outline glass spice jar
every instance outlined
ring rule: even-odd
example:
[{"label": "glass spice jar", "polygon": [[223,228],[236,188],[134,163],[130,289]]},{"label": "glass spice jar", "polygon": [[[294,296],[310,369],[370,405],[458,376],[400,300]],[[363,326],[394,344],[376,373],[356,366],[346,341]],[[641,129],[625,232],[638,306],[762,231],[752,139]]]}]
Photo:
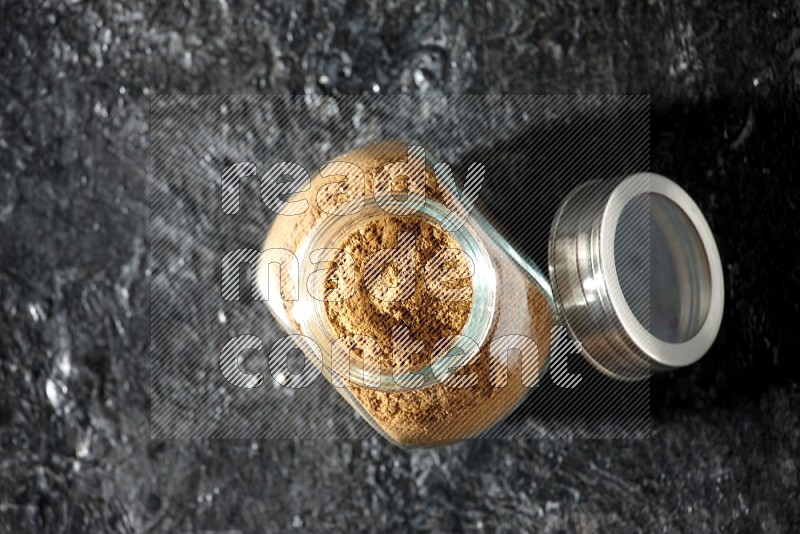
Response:
[{"label": "glass spice jar", "polygon": [[479,211],[471,211],[453,182],[435,171],[429,155],[397,140],[361,147],[324,166],[305,189],[290,196],[268,233],[263,249],[282,253],[262,257],[256,280],[271,312],[315,366],[365,420],[387,438],[401,445],[425,446],[442,445],[478,435],[503,418],[527,396],[547,369],[561,328],[598,370],[621,380],[647,379],[651,372],[679,368],[697,361],[713,343],[720,325],[723,306],[722,268],[713,236],[699,208],[679,186],[664,177],[647,172],[614,181],[583,183],[563,199],[551,227],[548,256],[550,274],[523,257]]}]

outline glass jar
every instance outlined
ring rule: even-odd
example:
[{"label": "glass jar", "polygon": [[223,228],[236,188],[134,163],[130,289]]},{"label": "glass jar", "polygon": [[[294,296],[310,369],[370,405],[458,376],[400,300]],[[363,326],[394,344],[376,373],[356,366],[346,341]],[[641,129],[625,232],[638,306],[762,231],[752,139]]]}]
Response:
[{"label": "glass jar", "polygon": [[682,189],[668,179],[648,172],[609,182],[585,182],[563,199],[552,224],[548,255],[549,274],[517,251],[479,211],[470,210],[463,193],[434,170],[430,156],[392,140],[357,149],[324,166],[301,193],[287,196],[284,212],[275,220],[262,248],[282,254],[262,256],[256,280],[269,309],[310,360],[346,400],[379,432],[397,444],[420,446],[442,445],[481,434],[520,404],[546,372],[559,343],[576,343],[584,357],[602,372],[622,380],[641,380],[654,372],[685,366],[699,359],[713,343],[720,325],[723,305],[722,269],[713,236],[698,207]]}]

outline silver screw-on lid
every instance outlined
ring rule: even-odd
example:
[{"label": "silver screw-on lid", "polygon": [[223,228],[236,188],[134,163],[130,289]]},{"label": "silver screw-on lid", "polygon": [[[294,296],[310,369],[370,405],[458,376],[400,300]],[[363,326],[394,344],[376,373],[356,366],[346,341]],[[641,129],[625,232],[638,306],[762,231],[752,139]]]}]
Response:
[{"label": "silver screw-on lid", "polygon": [[552,227],[549,254],[549,270],[555,301],[563,323],[572,337],[580,343],[584,355],[599,369],[617,378],[631,380],[646,378],[653,371],[669,370],[689,365],[702,357],[714,342],[721,322],[724,304],[723,272],[717,247],[710,229],[700,209],[683,189],[665,177],[651,173],[639,173],[621,180],[587,182],[572,191],[561,204]]}]

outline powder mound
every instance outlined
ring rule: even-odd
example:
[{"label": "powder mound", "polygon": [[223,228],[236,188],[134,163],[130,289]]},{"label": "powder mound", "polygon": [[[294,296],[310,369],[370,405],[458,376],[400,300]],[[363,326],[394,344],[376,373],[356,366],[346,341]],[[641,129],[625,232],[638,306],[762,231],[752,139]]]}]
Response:
[{"label": "powder mound", "polygon": [[[345,236],[337,247],[349,254],[352,261],[337,262],[328,275],[328,297],[338,299],[325,302],[327,317],[337,337],[354,336],[369,336],[378,342],[378,358],[384,371],[416,371],[430,364],[435,345],[441,339],[461,333],[469,317],[472,307],[472,288],[468,257],[459,247],[453,236],[434,224],[416,216],[387,216],[363,223]],[[355,287],[346,291],[342,290],[342,280],[352,280]]]}]

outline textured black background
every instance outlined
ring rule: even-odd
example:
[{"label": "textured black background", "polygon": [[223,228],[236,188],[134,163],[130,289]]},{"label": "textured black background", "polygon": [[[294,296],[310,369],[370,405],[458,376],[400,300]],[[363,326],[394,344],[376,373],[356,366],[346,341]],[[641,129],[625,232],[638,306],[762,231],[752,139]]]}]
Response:
[{"label": "textured black background", "polygon": [[[798,169],[800,73],[800,6],[795,2],[555,2],[429,3],[400,0],[386,5],[306,2],[291,8],[221,0],[171,5],[133,0],[129,2],[2,2],[0,9],[0,366],[0,529],[10,532],[197,530],[250,531],[335,528],[524,529],[547,531],[790,531],[800,526],[800,333],[800,233]],[[148,98],[155,93],[365,93],[481,93],[610,92],[652,94],[652,169],[677,179],[699,202],[718,238],[726,273],[727,305],[723,329],[715,348],[697,366],[652,380],[653,423],[650,441],[482,441],[433,450],[402,451],[376,438],[357,442],[157,442],[149,440]]]}]

